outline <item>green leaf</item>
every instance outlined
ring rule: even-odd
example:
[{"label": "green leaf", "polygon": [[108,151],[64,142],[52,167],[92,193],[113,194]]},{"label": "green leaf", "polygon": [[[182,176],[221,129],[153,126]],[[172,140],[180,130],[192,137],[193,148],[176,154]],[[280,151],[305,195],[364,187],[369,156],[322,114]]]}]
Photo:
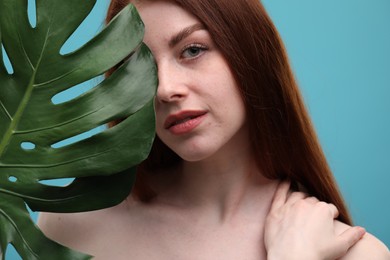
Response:
[{"label": "green leaf", "polygon": [[[24,259],[88,259],[88,256],[69,250],[47,239],[29,218],[25,203],[33,210],[56,212],[74,212],[94,210],[118,204],[128,195],[134,181],[134,167],[148,156],[154,135],[154,121],[153,100],[157,82],[156,67],[150,51],[142,42],[144,30],[143,24],[135,8],[129,4],[102,32],[76,51],[65,55],[60,55],[60,49],[92,9],[97,0],[36,0],[37,22],[35,29],[30,26],[27,15],[27,0],[0,0],[0,41],[9,57],[14,73],[10,75],[6,70],[0,53],[0,248],[4,255],[8,243],[12,243]],[[103,74],[121,61],[125,61],[112,75],[84,94],[72,100],[54,105],[51,97],[63,91]],[[117,119],[126,118],[121,123],[87,139],[56,149],[52,145]],[[39,181],[61,178],[76,178],[71,184],[65,187],[56,187],[43,184]],[[34,149],[24,149],[21,144],[25,142],[33,144]]]},{"label": "green leaf", "polygon": [[0,193],[0,227],[1,231],[0,236],[0,245],[3,250],[9,242],[13,243],[16,249],[20,254],[23,259],[71,259],[89,259],[92,257],[68,249],[53,241],[46,238],[40,230],[36,228],[28,213],[23,200],[17,197]]}]

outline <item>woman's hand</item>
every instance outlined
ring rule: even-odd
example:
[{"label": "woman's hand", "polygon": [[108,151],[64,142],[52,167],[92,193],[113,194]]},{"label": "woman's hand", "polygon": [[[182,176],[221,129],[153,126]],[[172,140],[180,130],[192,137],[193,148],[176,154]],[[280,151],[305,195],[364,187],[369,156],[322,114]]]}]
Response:
[{"label": "woman's hand", "polygon": [[298,192],[289,192],[290,183],[284,182],[279,185],[275,194],[271,208],[266,220],[265,233],[265,245],[267,252],[267,259],[271,260],[275,259],[280,260],[288,259],[289,260],[325,260],[336,259],[345,255],[349,248],[353,246],[365,233],[364,229],[360,227],[352,227],[348,229],[340,235],[336,234],[334,225],[335,219],[338,215],[338,210],[334,205],[319,201],[313,197],[307,197],[306,193]]}]

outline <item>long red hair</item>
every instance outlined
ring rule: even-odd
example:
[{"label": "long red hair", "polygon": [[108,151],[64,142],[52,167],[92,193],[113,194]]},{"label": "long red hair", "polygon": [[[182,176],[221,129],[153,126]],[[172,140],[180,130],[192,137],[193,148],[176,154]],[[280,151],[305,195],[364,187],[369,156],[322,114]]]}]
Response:
[{"label": "long red hair", "polygon": [[[259,0],[172,0],[178,4],[198,18],[209,32],[215,43],[229,64],[237,82],[246,107],[250,131],[250,138],[259,168],[264,175],[271,179],[288,179],[295,183],[303,185],[309,193],[320,200],[332,203],[338,208],[340,214],[338,220],[351,225],[351,219],[320,145],[290,66],[284,45],[273,23]],[[182,160],[167,147],[157,137],[149,157],[140,167],[139,175],[133,191],[139,194],[148,193],[147,182],[144,172],[151,172],[155,169],[169,166]],[[111,0],[106,19],[107,23],[131,1],[127,0]]]}]

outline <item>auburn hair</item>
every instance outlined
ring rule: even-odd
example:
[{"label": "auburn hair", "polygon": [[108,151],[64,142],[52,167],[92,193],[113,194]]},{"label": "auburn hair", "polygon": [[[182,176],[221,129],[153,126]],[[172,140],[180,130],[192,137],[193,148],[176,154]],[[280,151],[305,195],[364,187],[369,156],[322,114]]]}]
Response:
[{"label": "auburn hair", "polygon": [[[172,0],[199,19],[209,32],[214,42],[227,61],[233,73],[245,104],[249,124],[250,138],[259,169],[269,179],[287,179],[304,186],[308,193],[323,201],[334,204],[339,210],[339,220],[347,224],[352,224],[350,216],[318,140],[290,66],[285,48],[280,36],[262,4],[257,0]],[[171,166],[181,160],[177,155],[166,146],[156,137],[152,150],[148,158],[140,165],[136,183],[133,191],[139,195],[153,193],[148,187],[145,172],[151,172],[155,169]],[[111,0],[106,19],[107,23],[122,9],[132,1],[128,0]]]}]

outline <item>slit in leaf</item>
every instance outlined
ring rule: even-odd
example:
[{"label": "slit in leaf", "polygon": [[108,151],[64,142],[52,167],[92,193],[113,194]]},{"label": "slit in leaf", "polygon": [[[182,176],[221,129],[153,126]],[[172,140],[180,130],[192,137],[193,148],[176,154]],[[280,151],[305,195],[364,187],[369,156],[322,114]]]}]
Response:
[{"label": "slit in leaf", "polygon": [[12,244],[8,244],[6,250],[6,252],[5,259],[16,260],[22,260],[21,256],[20,256],[15,248]]},{"label": "slit in leaf", "polygon": [[52,148],[59,148],[84,140],[102,132],[106,129],[106,126],[105,125],[101,125],[88,131],[69,138],[63,140],[58,142],[51,145]]},{"label": "slit in leaf", "polygon": [[36,28],[37,21],[36,14],[37,13],[36,6],[36,0],[28,0],[28,7],[27,11],[28,17],[29,22],[32,28]]},{"label": "slit in leaf", "polygon": [[59,187],[63,187],[67,186],[73,182],[75,178],[62,178],[58,179],[42,180],[40,180],[39,183],[49,186]]},{"label": "slit in leaf", "polygon": [[80,96],[88,91],[98,84],[104,79],[103,76],[99,76],[84,82],[58,93],[52,97],[51,102],[56,105],[67,102]]},{"label": "slit in leaf", "polygon": [[3,64],[4,64],[8,74],[12,75],[14,72],[13,67],[11,63],[7,53],[3,45],[4,44],[1,44],[1,48],[3,60]]},{"label": "slit in leaf", "polygon": [[[71,53],[75,51],[81,47],[94,37],[99,31],[101,31],[104,26],[104,19],[105,15],[106,7],[101,5],[104,1],[101,1],[102,3],[97,3],[93,8],[86,18],[64,43],[60,50],[60,55],[65,55]],[[106,1],[107,3],[110,1]]]}]

